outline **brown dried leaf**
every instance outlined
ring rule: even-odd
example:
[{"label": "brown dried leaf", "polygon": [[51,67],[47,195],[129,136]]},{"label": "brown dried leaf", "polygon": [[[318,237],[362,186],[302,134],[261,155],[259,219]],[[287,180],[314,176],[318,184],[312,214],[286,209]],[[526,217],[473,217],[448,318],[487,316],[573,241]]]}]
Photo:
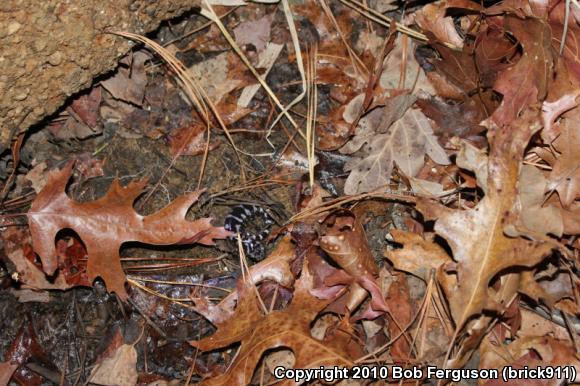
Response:
[{"label": "brown dried leaf", "polygon": [[412,39],[405,35],[399,34],[395,42],[394,48],[389,52],[384,62],[383,70],[378,84],[385,90],[410,90],[417,91],[421,90],[435,96],[435,91],[415,57],[416,44]]},{"label": "brown dried leaf", "polygon": [[105,196],[94,201],[79,203],[69,198],[65,191],[67,183],[71,176],[73,163],[69,162],[62,170],[51,173],[48,184],[37,196],[27,214],[34,247],[41,259],[44,272],[49,275],[54,274],[58,266],[55,244],[56,235],[62,229],[69,228],[77,233],[86,247],[88,255],[87,275],[91,282],[98,277],[102,278],[110,292],[114,292],[122,299],[127,299],[127,294],[124,286],[126,279],[120,261],[119,250],[122,244],[129,241],[138,241],[151,244],[162,245],[200,243],[213,246],[213,239],[224,238],[231,234],[220,227],[212,227],[209,217],[187,222],[184,218],[189,208],[198,198],[203,191],[194,192],[179,197],[163,209],[149,216],[142,216],[134,210],[133,203],[142,192],[146,184],[145,180],[135,181],[123,188],[115,179]]},{"label": "brown dried leaf", "polygon": [[455,343],[463,341],[463,345],[454,357],[450,357],[449,367],[458,367],[462,366],[481,339],[488,323],[492,320],[488,317],[478,324],[477,320],[484,311],[500,312],[517,289],[505,285],[496,290],[490,290],[490,281],[505,269],[516,266],[533,266],[539,263],[552,251],[553,245],[545,242],[535,242],[519,237],[509,237],[504,234],[504,226],[514,222],[517,215],[518,178],[524,150],[533,134],[540,129],[540,118],[538,110],[530,109],[509,127],[494,131],[491,135],[493,139],[487,168],[488,176],[486,196],[471,210],[453,210],[423,199],[418,202],[417,208],[429,219],[436,219],[435,231],[450,244],[456,265],[453,270],[456,274],[456,280],[449,280],[442,283],[456,324]]},{"label": "brown dried leaf", "polygon": [[[561,302],[567,299],[574,299],[574,289],[571,284],[575,280],[570,275],[570,273],[565,271],[547,272],[541,272],[525,271],[520,276],[521,288],[520,292],[537,302],[545,305],[552,309],[559,309],[568,312],[566,304]],[[574,303],[570,314],[577,314],[579,307]]]},{"label": "brown dried leaf", "polygon": [[565,95],[552,102],[543,101],[542,110],[542,116],[544,124],[544,128],[541,134],[545,143],[550,143],[556,139],[560,135],[560,131],[553,127],[554,123],[561,115],[567,111],[578,107],[577,97],[580,95],[580,89],[575,90],[577,91]]},{"label": "brown dried leaf", "polygon": [[95,128],[100,117],[99,109],[102,95],[101,88],[97,86],[92,88],[89,93],[81,95],[72,102],[70,108],[79,119],[90,128]]},{"label": "brown dried leaf", "polygon": [[13,227],[8,227],[0,233],[0,239],[3,241],[6,257],[14,266],[19,281],[25,288],[40,289],[58,289],[62,290],[70,288],[72,285],[68,283],[63,275],[59,275],[53,280],[49,280],[39,266],[34,263],[36,256],[32,247],[32,241],[30,233],[27,228]]},{"label": "brown dried leaf", "polygon": [[[432,59],[431,62],[437,71],[446,82],[459,89],[464,96],[468,95],[477,89],[479,78],[477,69],[475,65],[474,59],[470,51],[470,47],[464,46],[463,51],[455,51],[441,44],[434,44],[442,59]],[[448,86],[438,91],[444,91]],[[439,96],[444,97],[444,95]]]},{"label": "brown dried leaf", "polygon": [[209,152],[219,146],[219,141],[213,140],[210,143],[208,147],[207,144],[206,127],[198,122],[195,123],[178,129],[168,137],[171,151],[173,157],[177,157],[183,155],[187,155],[191,156],[203,154],[206,150],[206,145]]},{"label": "brown dried leaf", "polygon": [[456,47],[461,48],[463,47],[463,40],[459,35],[455,28],[453,18],[445,15],[448,8],[447,2],[443,1],[437,2],[425,5],[420,10],[415,13],[415,20],[422,29],[432,32],[439,41],[443,43],[448,43]]},{"label": "brown dried leaf", "polygon": [[[355,136],[346,143],[339,151],[344,154],[351,154],[359,150],[362,146],[370,141],[378,133],[385,133],[395,121],[399,120],[412,105],[416,101],[416,97],[408,93],[404,93],[389,99],[384,108],[378,108],[371,111],[367,115],[360,119],[356,129]],[[358,100],[362,103],[361,95],[353,100]],[[354,122],[354,120],[348,123]]]},{"label": "brown dried leaf", "polygon": [[326,227],[323,235],[320,239],[320,246],[345,272],[339,271],[335,274],[325,279],[325,284],[330,285],[346,284],[350,285],[346,307],[349,309],[340,311],[354,312],[370,293],[371,297],[371,308],[376,312],[387,312],[388,308],[383,298],[382,293],[376,279],[379,271],[369,247],[364,230],[360,222],[353,213],[346,211],[340,211],[330,215],[324,222]]},{"label": "brown dried leaf", "polygon": [[202,62],[195,64],[189,68],[189,73],[207,94],[214,104],[219,104],[226,95],[237,87],[242,84],[241,80],[230,78],[229,63],[231,57],[236,55],[228,51],[220,54]]},{"label": "brown dried leaf", "polygon": [[436,123],[434,130],[435,134],[440,138],[448,138],[454,136],[471,139],[486,129],[479,123],[488,116],[478,94],[476,96],[468,98],[463,98],[462,103],[447,103],[439,98],[417,99],[417,105],[425,115]]},{"label": "brown dried leaf", "polygon": [[393,264],[396,269],[410,273],[422,279],[426,282],[430,275],[430,270],[436,270],[445,264],[453,262],[442,247],[430,240],[426,240],[418,234],[394,229],[389,231],[395,242],[403,245],[403,249],[398,249],[387,251],[385,255]]},{"label": "brown dried leaf", "polygon": [[132,103],[138,106],[142,105],[145,92],[145,87],[147,84],[147,75],[145,69],[145,63],[151,58],[150,54],[145,51],[137,51],[132,53],[130,57],[124,59],[118,69],[115,75],[101,82],[101,85],[116,99]]},{"label": "brown dried leaf", "polygon": [[293,352],[295,359],[294,367],[304,369],[325,366],[351,366],[356,354],[351,353],[353,341],[344,334],[337,334],[330,339],[318,340],[311,335],[311,325],[320,311],[328,304],[330,300],[320,300],[310,294],[312,287],[312,277],[306,263],[301,278],[296,282],[294,298],[287,309],[263,314],[252,283],[240,283],[238,305],[231,318],[217,324],[217,333],[200,341],[192,341],[191,344],[203,351],[209,351],[225,347],[237,342],[241,342],[241,346],[232,363],[224,374],[204,380],[204,385],[245,385],[249,383],[256,366],[265,351],[276,348],[289,348]]},{"label": "brown dried leaf", "polygon": [[504,96],[501,104],[489,119],[497,126],[506,125],[515,120],[526,107],[542,101],[545,97],[547,92],[548,82],[553,70],[553,59],[551,45],[551,33],[549,25],[539,19],[528,18],[524,20],[512,15],[508,15],[504,17],[505,29],[516,37],[523,48],[523,54],[517,63],[501,72],[496,80],[493,88]]},{"label": "brown dried leaf", "polygon": [[[255,285],[267,280],[274,282],[284,287],[290,288],[295,279],[291,269],[292,262],[296,259],[295,248],[290,236],[284,236],[275,249],[266,259],[250,267],[248,277],[249,282]],[[205,299],[196,299],[196,311],[215,324],[223,323],[226,320],[233,314],[236,303],[239,297],[239,291],[237,290],[231,293],[216,305],[212,304]]]},{"label": "brown dried leaf", "polygon": [[[481,357],[480,368],[495,368],[502,372],[504,366],[511,366],[516,369],[520,369],[525,367],[532,368],[550,366],[563,368],[563,366],[574,366],[576,375],[580,367],[580,361],[576,358],[574,346],[569,342],[565,340],[560,340],[547,336],[536,336],[532,337],[525,337],[517,339],[511,343],[507,344],[496,342],[493,337],[489,337],[482,346],[482,353]],[[556,385],[561,385],[564,381],[555,377],[543,380],[530,378],[523,378],[509,382],[509,384],[518,385],[543,385],[547,386]],[[487,386],[505,384],[502,380],[491,380],[484,383]],[[578,381],[578,375],[576,379],[568,380],[570,383]]]}]

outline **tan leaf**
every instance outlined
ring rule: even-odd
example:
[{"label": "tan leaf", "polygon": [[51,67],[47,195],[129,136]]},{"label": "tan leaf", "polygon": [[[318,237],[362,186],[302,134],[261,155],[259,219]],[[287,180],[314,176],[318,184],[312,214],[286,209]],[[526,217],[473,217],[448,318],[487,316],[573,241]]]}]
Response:
[{"label": "tan leaf", "polygon": [[442,196],[448,194],[444,189],[443,185],[437,182],[411,177],[409,180],[413,192],[417,195],[425,197],[431,197],[433,198]]},{"label": "tan leaf", "polygon": [[152,58],[147,51],[141,50],[133,53],[130,57],[124,58],[115,75],[105,80],[101,81],[101,85],[115,98],[123,101],[132,103],[138,106],[142,105],[145,93],[145,87],[147,84],[147,76],[145,68],[145,63]]},{"label": "tan leaf", "polygon": [[[203,90],[205,90],[210,98],[216,105],[221,101],[224,96],[241,84],[240,80],[229,78],[228,61],[228,57],[233,54],[225,52],[214,57],[194,65],[189,68],[190,73]],[[211,74],[211,76],[207,76],[207,74]]]},{"label": "tan leaf", "polygon": [[546,190],[547,182],[542,172],[535,167],[530,165],[523,165],[520,173],[519,196],[518,198],[521,209],[520,210],[519,219],[524,227],[534,232],[545,234],[552,234],[559,237],[563,235],[564,225],[560,209],[553,206],[548,203],[544,204],[544,193]]},{"label": "tan leaf", "polygon": [[[378,108],[373,110],[363,117],[362,117],[357,126],[355,136],[346,143],[339,151],[344,154],[351,154],[359,150],[364,144],[369,142],[378,133],[386,133],[392,124],[403,116],[408,109],[412,106],[416,99],[412,94],[404,93],[389,99],[384,108]],[[352,100],[357,100],[358,96]],[[364,96],[362,93],[360,96]]]},{"label": "tan leaf", "polygon": [[138,375],[136,367],[137,361],[137,354],[136,350],[132,344],[127,344],[123,343],[123,339],[119,329],[116,333],[111,344],[107,349],[105,354],[99,359],[97,364],[93,368],[89,378],[89,382],[101,385],[114,386],[132,386],[137,384]]},{"label": "tan leaf", "polygon": [[558,137],[560,133],[559,130],[554,129],[553,125],[558,118],[567,111],[578,107],[577,97],[580,95],[580,89],[577,89],[573,92],[562,96],[558,99],[552,102],[544,101],[542,107],[542,116],[544,124],[544,128],[541,134],[545,143],[550,143]]},{"label": "tan leaf", "polygon": [[88,258],[87,274],[91,282],[98,277],[102,278],[110,292],[114,292],[122,299],[127,299],[127,294],[124,286],[126,279],[120,260],[119,251],[122,244],[131,241],[138,241],[151,244],[161,245],[201,243],[207,245],[213,245],[213,239],[226,237],[230,234],[221,227],[212,227],[209,217],[187,222],[185,216],[189,208],[198,198],[203,191],[198,191],[181,196],[164,208],[148,216],[142,216],[134,210],[133,203],[142,192],[146,184],[145,180],[134,181],[125,187],[121,187],[118,180],[114,180],[106,195],[94,201],[80,203],[69,198],[64,190],[71,175],[73,164],[69,162],[62,170],[51,173],[48,184],[37,196],[27,214],[34,248],[40,257],[44,272],[49,275],[54,274],[58,266],[55,244],[56,235],[62,229],[70,228],[77,233],[86,247]]},{"label": "tan leaf", "polygon": [[[543,304],[553,310],[556,309],[567,311],[568,305],[563,302],[567,299],[574,299],[574,291],[570,283],[574,280],[567,271],[561,272],[550,273],[550,277],[544,280],[538,281],[538,276],[542,273],[537,273],[530,271],[525,271],[520,275],[521,287],[520,292],[524,294],[535,301],[539,304]],[[573,304],[572,309],[572,314],[576,314],[579,308],[577,304]]]},{"label": "tan leaf", "polygon": [[[563,368],[563,366],[575,366],[574,374],[577,374],[580,369],[580,362],[576,357],[575,352],[575,348],[568,340],[559,340],[549,336],[534,336],[519,338],[509,344],[499,343],[494,341],[491,336],[482,343],[482,350],[480,368],[494,368],[499,370],[500,374],[505,366],[511,366],[515,369],[520,369],[524,366],[531,368],[550,366]],[[531,378],[522,378],[509,383],[528,385],[534,384],[554,386],[567,383],[561,379],[554,378],[542,380],[537,379]],[[567,379],[571,383],[576,383],[580,377],[578,375],[573,379]],[[491,380],[485,383],[491,385],[500,384],[498,381]]]},{"label": "tan leaf", "polygon": [[487,186],[488,172],[487,167],[488,159],[485,151],[479,149],[465,140],[461,140],[458,145],[459,147],[459,151],[456,158],[456,162],[457,166],[475,173],[478,186],[485,192],[487,192]]},{"label": "tan leaf", "polygon": [[551,336],[557,339],[567,339],[570,335],[566,328],[559,325],[539,315],[535,312],[523,308],[520,309],[521,317],[521,326],[517,333],[519,337]]},{"label": "tan leaf", "polygon": [[394,161],[404,174],[410,177],[414,177],[424,164],[424,157],[426,153],[437,163],[445,165],[449,164],[449,160],[443,148],[439,145],[428,120],[419,109],[409,109],[402,117],[393,123],[385,134],[374,134],[362,148],[362,156],[353,158],[345,164],[345,170],[351,172],[345,183],[345,194],[356,194],[373,190],[389,183]]},{"label": "tan leaf", "polygon": [[391,250],[385,253],[385,257],[389,259],[398,270],[410,273],[426,281],[428,280],[430,274],[430,270],[436,270],[443,265],[452,261],[443,248],[432,241],[425,239],[418,234],[394,229],[389,232],[395,242],[403,245],[403,248]]}]

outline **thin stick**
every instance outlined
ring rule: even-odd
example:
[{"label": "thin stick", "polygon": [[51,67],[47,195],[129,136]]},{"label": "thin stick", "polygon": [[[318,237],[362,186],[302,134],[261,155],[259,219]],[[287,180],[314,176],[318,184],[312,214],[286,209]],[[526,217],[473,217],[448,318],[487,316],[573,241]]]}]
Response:
[{"label": "thin stick", "polygon": [[310,188],[314,187],[315,150],[315,131],[316,123],[317,101],[317,90],[315,82],[316,76],[316,63],[317,45],[315,44],[310,51],[309,55],[307,77],[307,95],[308,105],[306,125],[306,131],[307,153],[310,186]]}]

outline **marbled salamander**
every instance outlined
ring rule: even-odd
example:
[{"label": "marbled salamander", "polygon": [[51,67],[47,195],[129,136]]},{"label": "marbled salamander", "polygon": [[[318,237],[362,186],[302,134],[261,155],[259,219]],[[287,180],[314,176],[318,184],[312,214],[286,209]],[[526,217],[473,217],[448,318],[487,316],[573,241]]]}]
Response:
[{"label": "marbled salamander", "polygon": [[[270,233],[274,221],[267,211],[258,206],[243,204],[234,207],[230,213],[226,217],[224,223],[224,228],[229,231],[240,234],[245,254],[254,261],[259,261],[265,258],[265,248],[262,241],[266,239]],[[249,230],[251,222],[260,223],[253,226],[258,230],[254,234]],[[237,236],[230,237],[231,240],[237,241]]]}]

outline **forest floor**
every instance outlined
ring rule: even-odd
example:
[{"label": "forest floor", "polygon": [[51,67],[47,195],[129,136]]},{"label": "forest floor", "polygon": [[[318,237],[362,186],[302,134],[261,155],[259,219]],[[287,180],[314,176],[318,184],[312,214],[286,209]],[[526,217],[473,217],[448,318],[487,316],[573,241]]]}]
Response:
[{"label": "forest floor", "polygon": [[[138,43],[114,73],[95,80],[92,88],[72,97],[59,112],[15,139],[11,152],[0,159],[1,196],[0,271],[0,384],[178,385],[200,382],[209,385],[272,384],[292,378],[322,385],[321,374],[287,372],[283,369],[347,368],[349,372],[325,380],[346,384],[422,383],[491,384],[501,383],[502,369],[555,366],[542,385],[578,380],[578,291],[580,160],[580,8],[577,3],[512,0],[486,5],[465,0],[402,5],[388,0],[358,0],[246,3],[229,0],[168,22],[147,37],[117,32]],[[428,367],[472,372],[429,373]],[[538,375],[525,373],[526,383]],[[396,369],[414,370],[400,376]]]}]

